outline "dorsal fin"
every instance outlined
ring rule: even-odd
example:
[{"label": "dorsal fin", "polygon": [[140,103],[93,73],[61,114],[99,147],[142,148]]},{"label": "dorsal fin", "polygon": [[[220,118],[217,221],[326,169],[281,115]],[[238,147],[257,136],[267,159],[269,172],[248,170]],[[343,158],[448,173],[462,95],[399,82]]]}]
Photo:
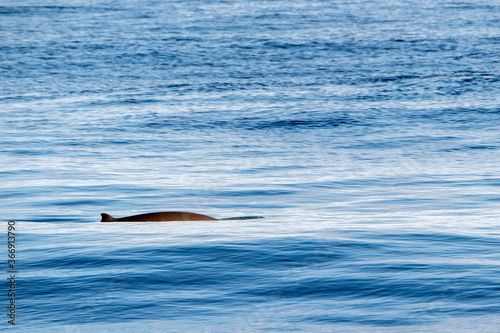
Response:
[{"label": "dorsal fin", "polygon": [[111,222],[115,220],[115,218],[110,215],[105,213],[101,213],[102,218],[101,221],[102,222]]}]

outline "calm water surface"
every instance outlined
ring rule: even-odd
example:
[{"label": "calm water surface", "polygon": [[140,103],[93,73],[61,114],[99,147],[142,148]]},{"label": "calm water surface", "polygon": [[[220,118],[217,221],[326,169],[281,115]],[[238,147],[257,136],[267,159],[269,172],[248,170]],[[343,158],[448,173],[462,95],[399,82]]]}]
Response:
[{"label": "calm water surface", "polygon": [[[497,332],[500,324],[500,153],[500,3],[496,1],[396,1],[364,0],[344,1],[266,0],[148,1],[12,1],[0,1],[0,197],[0,219],[17,221],[18,288],[16,328],[20,331],[99,332]],[[165,210],[192,211],[218,217],[258,215],[266,219],[211,222],[99,224],[100,212],[121,216]],[[1,328],[10,328],[4,316]]]}]

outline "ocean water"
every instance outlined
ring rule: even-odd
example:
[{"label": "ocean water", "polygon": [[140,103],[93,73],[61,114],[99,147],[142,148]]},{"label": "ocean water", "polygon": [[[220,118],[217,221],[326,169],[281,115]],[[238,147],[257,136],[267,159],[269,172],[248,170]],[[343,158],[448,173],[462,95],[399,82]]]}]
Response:
[{"label": "ocean water", "polygon": [[[408,332],[498,332],[500,318],[500,2],[480,0],[349,0],[236,0],[142,1],[134,0],[16,1],[4,0],[0,2],[0,217],[4,225],[2,273],[7,276],[7,220],[16,221],[16,326],[7,323],[7,283],[0,292],[4,311],[0,329],[27,332]],[[198,222],[100,224],[100,212],[118,216],[168,210],[197,212],[219,218],[258,215],[265,219]]]}]

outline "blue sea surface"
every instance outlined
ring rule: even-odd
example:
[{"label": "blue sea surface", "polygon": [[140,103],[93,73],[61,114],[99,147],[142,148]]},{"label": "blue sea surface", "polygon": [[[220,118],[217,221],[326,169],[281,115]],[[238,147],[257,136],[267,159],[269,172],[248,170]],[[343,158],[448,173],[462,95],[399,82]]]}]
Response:
[{"label": "blue sea surface", "polygon": [[[1,0],[0,7],[0,220],[5,221],[3,277],[7,277],[7,221],[16,220],[16,326],[7,323],[7,282],[0,293],[4,311],[0,329],[33,332],[499,332],[500,319],[500,2],[481,0],[337,0],[191,0],[187,1],[127,0],[23,1]],[[99,223],[102,212],[118,217],[157,211],[191,211],[219,218],[264,215],[265,219],[158,223]]]}]

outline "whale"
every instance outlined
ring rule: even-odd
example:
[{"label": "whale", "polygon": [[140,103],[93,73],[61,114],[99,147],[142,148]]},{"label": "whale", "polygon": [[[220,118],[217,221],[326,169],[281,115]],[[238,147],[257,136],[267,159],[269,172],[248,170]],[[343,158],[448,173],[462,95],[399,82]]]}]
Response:
[{"label": "whale", "polygon": [[130,216],[120,218],[116,218],[110,215],[105,213],[101,213],[101,222],[155,222],[178,221],[218,221],[218,219],[208,216],[200,214],[187,212],[157,212],[153,213],[149,213]]}]

